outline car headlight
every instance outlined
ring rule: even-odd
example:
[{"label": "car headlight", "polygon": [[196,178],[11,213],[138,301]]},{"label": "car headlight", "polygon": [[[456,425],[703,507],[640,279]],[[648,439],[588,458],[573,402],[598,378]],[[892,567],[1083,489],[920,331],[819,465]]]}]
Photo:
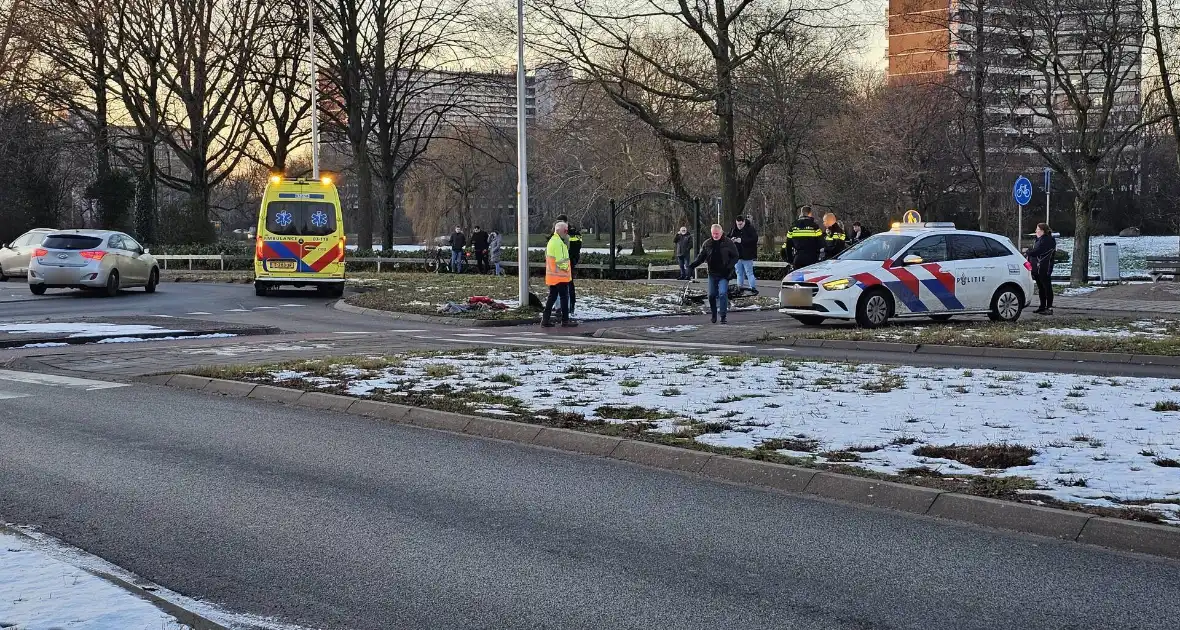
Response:
[{"label": "car headlight", "polygon": [[826,282],[821,285],[825,290],[834,291],[846,289],[852,286],[852,282],[849,278],[844,278]]}]

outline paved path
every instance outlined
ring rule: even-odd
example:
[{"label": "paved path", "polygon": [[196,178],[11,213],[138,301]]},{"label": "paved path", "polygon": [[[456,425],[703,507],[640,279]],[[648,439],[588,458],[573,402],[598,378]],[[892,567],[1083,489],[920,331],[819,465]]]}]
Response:
[{"label": "paved path", "polygon": [[476,628],[877,629],[1173,629],[1180,616],[1180,563],[966,527],[907,515],[849,507],[635,467],[622,463],[421,430],[360,418],[144,386],[90,389],[101,384],[28,382],[43,378],[0,372],[0,391],[8,394],[0,408],[0,516],[32,525],[183,594],[321,629]]},{"label": "paved path", "polygon": [[[1166,315],[1180,315],[1180,301],[1106,299],[1095,297],[1070,297],[1058,296],[1054,298],[1054,309],[1061,309],[1091,311],[1114,311],[1133,314],[1137,316]],[[1102,295],[1100,290],[1096,295]]]}]

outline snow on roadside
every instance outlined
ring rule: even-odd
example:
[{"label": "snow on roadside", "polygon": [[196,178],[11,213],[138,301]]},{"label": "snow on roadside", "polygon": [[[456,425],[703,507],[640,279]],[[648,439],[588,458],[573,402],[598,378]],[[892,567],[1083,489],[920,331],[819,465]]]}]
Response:
[{"label": "snow on roadside", "polygon": [[46,342],[44,343],[39,343],[27,344],[17,347],[17,349],[24,349],[47,348],[62,347],[70,345],[70,344],[62,342]]},{"label": "snow on roadside", "polygon": [[95,343],[101,344],[127,343],[178,340],[224,338],[236,337],[236,334],[224,333],[211,333],[209,334],[187,336],[172,336],[148,338],[138,337],[114,337],[102,339]]},{"label": "snow on roadside", "polygon": [[[399,366],[359,377],[316,377],[315,387],[345,386],[352,395],[366,396],[383,389],[389,393],[430,392],[442,385],[450,398],[468,391],[489,392],[519,400],[522,413],[539,412],[552,408],[610,422],[628,422],[616,410],[636,406],[651,412],[654,432],[674,433],[709,422],[709,431],[694,439],[715,446],[753,448],[773,438],[815,443],[813,450],[782,452],[803,457],[855,448],[860,461],[849,464],[896,475],[906,468],[928,467],[950,475],[1022,476],[1034,479],[1043,495],[1090,505],[1145,499],[1172,501],[1148,507],[1166,519],[1180,525],[1180,475],[1170,462],[1180,460],[1180,412],[1152,410],[1157,402],[1180,401],[1180,380],[1151,378],[1119,379],[1068,374],[833,364],[807,361],[746,360],[651,352],[631,356],[594,352],[496,351],[443,357],[407,357]],[[997,443],[1026,446],[1037,450],[1031,465],[985,471],[951,460],[914,455],[916,446],[980,445]],[[297,370],[280,374],[288,382],[308,375]],[[486,403],[473,403],[473,412],[487,407]]]},{"label": "snow on roadside", "polygon": [[[677,305],[663,302],[664,299],[671,300],[670,296],[658,296],[650,301],[645,301],[628,299],[624,300],[591,295],[585,296],[579,295],[576,300],[574,318],[583,321],[589,321],[636,317],[685,314],[686,311]],[[505,300],[501,302],[511,309],[519,307],[519,300]]]},{"label": "snow on roadside", "polygon": [[1091,294],[1103,288],[1103,286],[1088,285],[1090,286],[1074,287],[1065,288],[1060,295],[1062,297],[1079,297]]},{"label": "snow on roadside", "polygon": [[669,333],[688,332],[698,330],[701,326],[693,325],[674,325],[676,326],[653,327],[648,327],[646,330],[651,333]]},{"label": "snow on roadside", "polygon": [[0,332],[11,334],[67,334],[71,337],[94,336],[124,336],[159,333],[184,333],[189,331],[183,330],[169,329],[151,325],[133,325],[94,323],[2,323],[0,327]]},{"label": "snow on roadside", "polygon": [[57,559],[42,551],[31,541],[21,536],[0,532],[0,627],[13,627],[18,630],[78,627],[129,630],[178,630],[187,627],[149,602],[81,569]]},{"label": "snow on roadside", "polygon": [[29,528],[20,528],[24,536],[0,530],[0,627],[15,630],[50,630],[71,628],[101,630],[189,630],[190,626],[183,624],[148,601],[94,574],[98,573],[112,576],[125,582],[147,587],[156,597],[228,628],[250,628],[260,630],[308,630],[303,627],[256,615],[233,612],[207,601],[193,599],[146,581],[127,570]]}]

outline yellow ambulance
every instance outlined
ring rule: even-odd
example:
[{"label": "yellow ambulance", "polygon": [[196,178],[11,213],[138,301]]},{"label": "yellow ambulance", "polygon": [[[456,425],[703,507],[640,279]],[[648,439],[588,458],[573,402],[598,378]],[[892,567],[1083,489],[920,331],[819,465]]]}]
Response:
[{"label": "yellow ambulance", "polygon": [[265,191],[258,219],[254,266],[256,295],[265,296],[272,289],[282,286],[314,286],[321,295],[338,297],[343,295],[345,283],[345,258],[346,240],[339,196],[330,176],[319,180],[293,179],[272,176]]}]

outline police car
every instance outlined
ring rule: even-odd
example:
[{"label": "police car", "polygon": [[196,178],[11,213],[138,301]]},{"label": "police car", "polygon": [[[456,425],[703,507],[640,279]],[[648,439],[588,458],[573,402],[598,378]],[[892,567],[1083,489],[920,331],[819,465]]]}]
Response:
[{"label": "police car", "polygon": [[1016,321],[1031,299],[1034,285],[1030,265],[1005,236],[956,229],[953,223],[919,223],[895,224],[890,231],[874,235],[830,260],[792,271],[784,278],[780,292],[781,310],[806,325],[817,325],[828,319],[853,320],[862,327],[877,328],[892,318],[928,318],[945,321],[955,315],[987,314],[993,321]]}]

